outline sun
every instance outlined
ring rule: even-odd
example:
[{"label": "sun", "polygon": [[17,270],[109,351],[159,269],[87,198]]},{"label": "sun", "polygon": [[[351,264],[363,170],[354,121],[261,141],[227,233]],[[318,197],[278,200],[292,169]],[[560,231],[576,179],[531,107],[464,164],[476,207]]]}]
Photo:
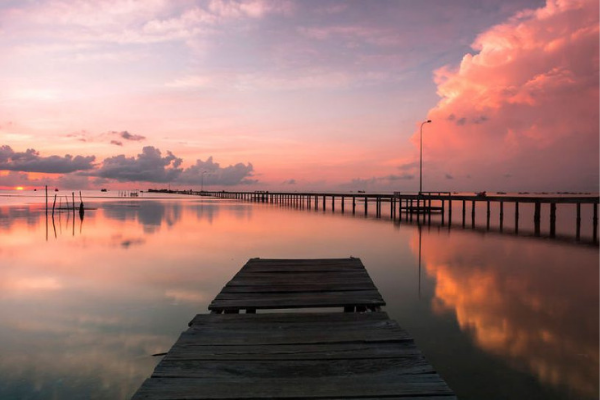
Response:
[{"label": "sun", "polygon": [[14,188],[15,190],[20,191],[24,190],[24,187],[20,186],[18,186]]}]

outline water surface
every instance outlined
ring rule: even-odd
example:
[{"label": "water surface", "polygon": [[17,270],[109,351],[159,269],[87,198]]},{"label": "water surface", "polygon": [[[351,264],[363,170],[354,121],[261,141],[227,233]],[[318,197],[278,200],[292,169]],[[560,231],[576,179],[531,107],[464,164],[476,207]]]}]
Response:
[{"label": "water surface", "polygon": [[209,302],[250,257],[287,258],[360,257],[388,304],[384,309],[414,336],[419,347],[460,398],[594,399],[598,397],[598,280],[598,247],[565,241],[456,229],[354,215],[203,198],[147,195],[138,199],[99,197],[84,194],[87,210],[83,220],[68,210],[46,215],[42,197],[0,197],[0,329],[0,399],[125,399],[131,396],[160,360],[150,355],[168,350],[196,313],[206,313]]}]

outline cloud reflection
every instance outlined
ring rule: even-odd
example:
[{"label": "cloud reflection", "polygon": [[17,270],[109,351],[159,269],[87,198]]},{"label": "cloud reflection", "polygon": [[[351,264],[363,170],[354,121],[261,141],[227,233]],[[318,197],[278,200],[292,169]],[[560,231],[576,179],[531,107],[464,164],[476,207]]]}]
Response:
[{"label": "cloud reflection", "polygon": [[[555,386],[567,386],[576,393],[594,398],[598,396],[599,356],[598,281],[597,250],[567,252],[559,246],[536,242],[523,242],[519,240],[492,241],[459,235],[449,236],[426,235],[422,247],[425,272],[436,280],[435,293],[432,306],[436,313],[453,312],[462,330],[469,332],[477,346],[490,353],[505,359],[509,364],[518,369],[525,367],[534,373],[542,382]],[[412,239],[411,246],[414,252],[418,252],[418,235]]]}]

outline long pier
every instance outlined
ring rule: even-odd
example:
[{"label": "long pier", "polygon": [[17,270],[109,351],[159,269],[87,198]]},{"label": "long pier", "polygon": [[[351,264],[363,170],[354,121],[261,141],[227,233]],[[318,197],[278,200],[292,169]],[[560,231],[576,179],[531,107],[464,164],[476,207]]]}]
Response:
[{"label": "long pier", "polygon": [[[147,399],[367,399],[385,398],[456,400],[454,393],[423,356],[408,333],[380,309],[385,303],[360,260],[356,258],[337,259],[295,260],[251,259],[227,284],[209,306],[211,313],[196,315],[185,331],[133,397],[134,400]],[[289,309],[302,308],[301,312],[257,313],[257,310]],[[326,312],[308,312],[307,308],[327,308]],[[333,306],[341,311],[329,311]]]},{"label": "long pier", "polygon": [[[522,222],[522,206],[526,205],[533,206],[532,226],[534,236],[542,236],[542,214],[548,214],[548,230],[545,235],[551,238],[557,237],[557,206],[571,205],[575,208],[574,219],[574,231],[571,236],[577,241],[582,240],[582,234],[589,234],[593,243],[598,244],[598,207],[600,197],[596,195],[563,195],[559,196],[545,195],[475,195],[456,194],[449,192],[425,192],[420,194],[396,192],[392,194],[362,193],[346,193],[322,192],[318,193],[298,192],[279,192],[257,191],[252,192],[234,191],[180,191],[176,193],[272,204],[287,205],[303,209],[326,210],[345,212],[368,215],[373,211],[375,217],[382,218],[384,208],[390,209],[386,213],[391,219],[413,221],[431,223],[432,215],[439,215],[441,226],[450,226],[458,219],[463,228],[469,225],[475,229],[476,210],[484,204],[487,230],[491,229],[492,204],[499,210],[497,217],[500,232],[504,231],[505,222],[512,218],[512,233],[519,234]],[[588,208],[588,212],[591,216],[591,232],[582,232],[582,217],[584,208]],[[506,214],[510,205],[512,216]]]}]

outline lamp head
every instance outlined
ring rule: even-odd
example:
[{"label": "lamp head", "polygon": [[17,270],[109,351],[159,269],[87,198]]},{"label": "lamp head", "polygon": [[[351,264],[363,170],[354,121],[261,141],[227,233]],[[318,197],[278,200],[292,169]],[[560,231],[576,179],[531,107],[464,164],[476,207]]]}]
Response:
[{"label": "lamp head", "polygon": [[430,123],[433,121],[431,120],[426,120],[426,123]]}]

